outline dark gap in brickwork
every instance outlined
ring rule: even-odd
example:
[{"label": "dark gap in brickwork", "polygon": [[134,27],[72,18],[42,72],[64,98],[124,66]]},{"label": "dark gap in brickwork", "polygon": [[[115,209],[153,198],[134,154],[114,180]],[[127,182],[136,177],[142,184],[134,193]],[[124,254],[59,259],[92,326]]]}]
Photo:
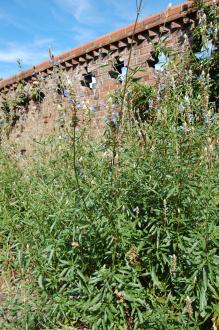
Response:
[{"label": "dark gap in brickwork", "polygon": [[124,65],[124,61],[121,61],[118,56],[115,60],[115,61],[112,66],[113,68],[113,70],[110,70],[109,73],[110,77],[119,81],[120,82],[122,82],[124,79],[127,71],[127,67]]},{"label": "dark gap in brickwork", "polygon": [[119,74],[122,74],[122,70],[124,67],[124,61],[119,61],[121,60],[117,59],[117,64],[116,62],[114,66],[116,70],[116,72],[117,70]]},{"label": "dark gap in brickwork", "polygon": [[156,64],[160,63],[159,62],[159,54],[154,52],[152,54],[151,52],[151,57],[147,60],[149,67],[156,69],[155,68]]},{"label": "dark gap in brickwork", "polygon": [[90,89],[94,89],[96,85],[96,78],[94,74],[90,72],[83,74],[83,80],[81,80],[81,85],[85,87],[88,87]]}]

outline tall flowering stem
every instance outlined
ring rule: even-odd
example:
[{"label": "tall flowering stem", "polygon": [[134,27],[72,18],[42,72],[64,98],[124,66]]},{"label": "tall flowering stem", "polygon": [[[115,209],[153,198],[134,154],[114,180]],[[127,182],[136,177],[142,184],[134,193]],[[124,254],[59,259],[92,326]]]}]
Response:
[{"label": "tall flowering stem", "polygon": [[121,107],[120,112],[121,110],[122,120],[122,127],[123,129],[125,119],[124,106],[126,93],[128,85],[129,80],[128,77],[130,65],[132,54],[134,39],[136,29],[140,14],[142,6],[143,0],[139,0],[139,4],[137,0],[136,3],[136,17],[135,21],[132,35],[131,44],[128,60],[127,67],[127,71],[125,77],[124,87],[122,96]]},{"label": "tall flowering stem", "polygon": [[[116,164],[115,160],[118,159],[117,163],[119,164],[119,147],[121,139],[123,135],[126,116],[124,109],[126,95],[129,81],[129,72],[130,64],[131,60],[134,41],[134,38],[137,26],[142,7],[143,0],[136,0],[136,16],[133,30],[132,34],[131,43],[128,59],[127,66],[127,71],[125,76],[124,85],[122,93],[121,104],[120,108],[121,120],[121,125],[116,127],[112,130],[113,138],[113,149],[112,170],[112,174],[111,179],[113,179],[113,168]],[[119,127],[120,126],[121,130],[119,132]],[[131,76],[130,78],[132,78],[132,74]]]},{"label": "tall flowering stem", "polygon": [[[64,90],[64,95],[67,99],[68,104],[69,104],[72,111],[72,119],[73,135],[74,136],[70,135],[73,143],[73,167],[75,175],[76,183],[79,193],[80,193],[81,189],[78,175],[76,159],[77,152],[76,147],[76,129],[78,125],[78,121],[79,121],[77,114],[78,109],[77,107],[76,96],[74,92],[70,90]],[[82,195],[80,194],[84,208],[87,214],[87,212],[88,212],[86,204],[84,199]]]}]

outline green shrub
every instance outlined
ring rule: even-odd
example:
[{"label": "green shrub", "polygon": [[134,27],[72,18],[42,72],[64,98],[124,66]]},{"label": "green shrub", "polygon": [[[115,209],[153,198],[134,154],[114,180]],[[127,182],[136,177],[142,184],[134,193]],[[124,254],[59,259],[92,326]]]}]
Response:
[{"label": "green shrub", "polygon": [[216,122],[212,121],[205,129],[196,125],[178,127],[177,115],[179,105],[170,99],[158,113],[155,121],[144,125],[146,140],[143,144],[138,135],[138,125],[129,130],[129,135],[123,137],[119,160],[112,173],[112,150],[85,138],[78,139],[76,143],[76,168],[79,179],[79,188],[75,176],[73,151],[71,143],[62,145],[61,150],[54,158],[37,166],[33,170],[22,175],[19,170],[1,164],[1,203],[2,269],[16,270],[16,281],[26,281],[30,294],[26,302],[17,301],[18,309],[17,313],[24,313],[23,317],[17,317],[14,327],[21,328],[26,324],[28,329],[59,329],[59,322],[69,324],[80,321],[90,329],[183,329],[187,328],[206,329],[217,303],[218,273],[218,259],[216,252],[218,248],[217,193],[218,174],[216,170],[215,149]]},{"label": "green shrub", "polygon": [[27,106],[29,102],[29,98],[27,90],[25,89],[26,87],[24,83],[20,83],[17,88],[15,94],[12,104],[12,106],[16,109],[17,107],[26,106]]},{"label": "green shrub", "polygon": [[[156,88],[156,97],[150,88],[134,83],[129,83],[122,114],[127,114],[125,123],[120,119],[116,130],[109,124],[107,134],[97,142],[78,128],[75,119],[78,111],[73,104],[73,130],[61,140],[51,143],[53,150],[51,158],[42,157],[28,169],[21,170],[1,153],[0,159],[0,204],[1,270],[14,276],[13,286],[18,286],[18,296],[3,303],[1,318],[5,329],[60,329],[65,327],[94,329],[210,329],[218,323],[218,289],[219,285],[218,258],[218,154],[217,150],[218,118],[214,103],[209,101],[212,78],[209,74],[207,64],[193,74],[190,54],[186,52],[170,62]],[[148,104],[148,97],[143,97],[145,91],[154,99],[150,109],[154,120],[141,120],[132,114]],[[129,92],[134,91],[133,100]],[[123,101],[115,98],[118,103]]]}]

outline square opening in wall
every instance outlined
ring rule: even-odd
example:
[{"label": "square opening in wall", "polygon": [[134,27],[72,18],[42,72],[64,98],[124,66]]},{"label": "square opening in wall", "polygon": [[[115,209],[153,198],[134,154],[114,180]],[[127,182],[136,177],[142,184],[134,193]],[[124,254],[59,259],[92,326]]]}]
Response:
[{"label": "square opening in wall", "polygon": [[165,67],[165,66],[169,61],[169,57],[162,52],[160,53],[152,53],[150,58],[147,60],[149,67],[153,68],[157,71],[163,71]]},{"label": "square opening in wall", "polygon": [[113,70],[109,71],[109,74],[111,78],[116,79],[121,82],[125,80],[125,77],[127,73],[127,68],[124,64],[124,61],[122,61],[118,58],[117,58],[115,63],[113,63]]},{"label": "square opening in wall", "polygon": [[83,74],[83,80],[81,82],[82,86],[89,87],[87,88],[94,89],[96,86],[96,77],[91,73],[85,73],[87,74]]}]

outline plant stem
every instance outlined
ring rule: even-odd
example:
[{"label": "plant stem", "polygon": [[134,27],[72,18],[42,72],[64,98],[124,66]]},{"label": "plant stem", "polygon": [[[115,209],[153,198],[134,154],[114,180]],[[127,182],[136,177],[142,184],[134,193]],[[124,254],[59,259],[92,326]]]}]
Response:
[{"label": "plant stem", "polygon": [[122,115],[122,129],[124,125],[125,116],[124,109],[124,103],[127,89],[129,80],[128,76],[130,65],[132,53],[133,48],[134,38],[136,30],[137,25],[139,18],[142,6],[142,4],[143,0],[140,0],[140,1],[139,5],[136,0],[136,7],[137,11],[136,12],[136,16],[133,30],[132,35],[131,43],[128,60],[127,65],[127,72],[125,76],[125,80],[122,97],[121,106],[120,110]]},{"label": "plant stem", "polygon": [[84,208],[87,214],[88,211],[85,201],[83,197],[80,193],[80,187],[78,175],[77,171],[76,160],[76,122],[73,122],[73,166],[75,175],[76,183],[79,193],[80,196],[82,200],[84,207]]}]

